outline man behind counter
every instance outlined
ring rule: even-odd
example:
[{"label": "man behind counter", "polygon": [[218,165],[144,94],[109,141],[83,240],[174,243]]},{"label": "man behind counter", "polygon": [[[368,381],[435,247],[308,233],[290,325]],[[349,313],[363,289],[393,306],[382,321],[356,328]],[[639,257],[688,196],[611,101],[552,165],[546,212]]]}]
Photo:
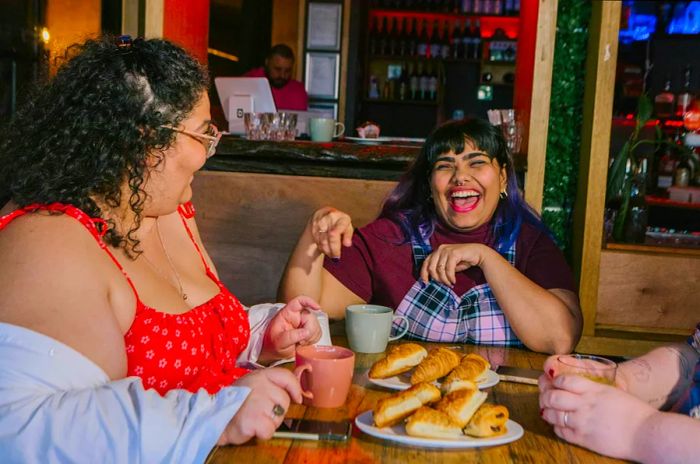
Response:
[{"label": "man behind counter", "polygon": [[268,53],[265,60],[264,67],[255,68],[243,75],[246,77],[267,77],[270,84],[273,97],[278,110],[308,111],[308,95],[302,83],[291,78],[292,70],[294,63],[294,55],[290,47],[283,44],[279,44],[272,47]]}]

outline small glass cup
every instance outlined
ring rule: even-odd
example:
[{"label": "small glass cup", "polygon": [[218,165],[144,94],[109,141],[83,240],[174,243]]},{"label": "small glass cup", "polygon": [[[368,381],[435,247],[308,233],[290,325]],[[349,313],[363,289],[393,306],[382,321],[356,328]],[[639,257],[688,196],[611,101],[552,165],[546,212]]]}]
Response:
[{"label": "small glass cup", "polygon": [[280,121],[282,134],[282,140],[291,141],[295,140],[296,134],[297,114],[289,112],[279,112],[280,117]]},{"label": "small glass cup", "polygon": [[615,380],[617,364],[611,360],[598,356],[592,355],[573,354],[558,356],[557,360],[559,364],[556,374],[557,376],[566,374],[582,376],[599,383],[615,386]]},{"label": "small glass cup", "polygon": [[264,119],[264,113],[255,113],[246,112],[244,115],[244,121],[246,138],[249,140],[265,140]]}]

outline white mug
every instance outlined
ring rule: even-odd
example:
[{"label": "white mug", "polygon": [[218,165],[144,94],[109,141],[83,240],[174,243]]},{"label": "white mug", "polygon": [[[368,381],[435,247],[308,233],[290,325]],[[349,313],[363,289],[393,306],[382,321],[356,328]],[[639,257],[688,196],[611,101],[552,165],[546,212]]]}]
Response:
[{"label": "white mug", "polygon": [[312,141],[327,142],[332,140],[333,138],[338,137],[343,134],[345,130],[345,125],[330,118],[311,118],[309,121],[309,128],[311,139]]}]

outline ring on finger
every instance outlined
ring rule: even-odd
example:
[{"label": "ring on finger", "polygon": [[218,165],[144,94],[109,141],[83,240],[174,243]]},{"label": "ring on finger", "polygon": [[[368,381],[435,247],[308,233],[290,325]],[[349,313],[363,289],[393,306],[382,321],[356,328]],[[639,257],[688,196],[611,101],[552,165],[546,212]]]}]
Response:
[{"label": "ring on finger", "polygon": [[275,418],[284,416],[286,412],[284,408],[284,407],[279,404],[276,403],[273,407],[272,411],[271,411],[273,420]]}]

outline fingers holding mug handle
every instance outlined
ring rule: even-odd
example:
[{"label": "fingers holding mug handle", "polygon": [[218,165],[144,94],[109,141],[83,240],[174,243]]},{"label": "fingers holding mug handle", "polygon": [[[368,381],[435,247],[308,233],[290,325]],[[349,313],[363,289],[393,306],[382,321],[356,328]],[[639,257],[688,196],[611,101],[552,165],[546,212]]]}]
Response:
[{"label": "fingers holding mug handle", "polygon": [[343,123],[337,122],[335,124],[334,134],[334,138],[337,137],[339,137],[344,134],[345,130],[345,127]]},{"label": "fingers holding mug handle", "polygon": [[[300,384],[302,384],[301,378],[306,371],[312,372],[312,366],[309,364],[305,364],[295,368],[293,372],[299,381]],[[313,393],[302,389],[302,397],[309,399],[313,399]]]},{"label": "fingers holding mug handle", "polygon": [[[389,338],[389,341],[393,341],[401,338],[407,334],[409,327],[410,322],[409,321],[405,316],[397,315],[393,315],[393,320],[394,320],[398,319],[403,321],[404,322],[404,326],[401,332],[397,335]],[[393,325],[393,321],[392,322]]]}]

